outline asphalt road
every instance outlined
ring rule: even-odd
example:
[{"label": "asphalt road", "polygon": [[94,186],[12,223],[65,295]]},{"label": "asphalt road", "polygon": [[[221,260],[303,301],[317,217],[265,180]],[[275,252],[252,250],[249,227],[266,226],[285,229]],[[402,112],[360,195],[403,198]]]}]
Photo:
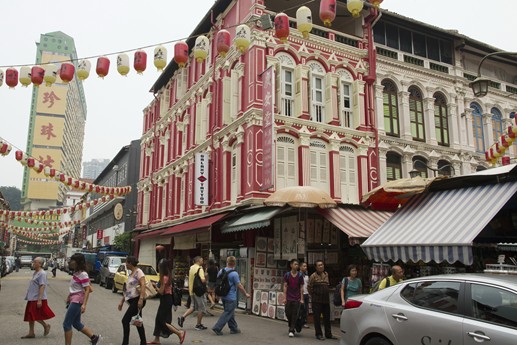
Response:
[{"label": "asphalt road", "polygon": [[[23,321],[25,306],[24,299],[32,271],[26,268],[2,278],[2,289],[0,293],[0,345],[47,345],[64,344],[62,324],[65,312],[65,304],[70,276],[63,272],[58,271],[57,278],[52,278],[49,270],[48,304],[57,316],[50,320],[51,330],[47,337],[43,337],[43,328],[36,323],[36,339],[20,339],[28,330],[28,324]],[[214,316],[206,316],[203,320],[203,324],[209,328],[204,331],[196,331],[194,327],[196,322],[194,318],[187,319],[183,328],[188,332],[184,344],[197,344],[201,343],[219,345],[283,344],[289,342],[298,345],[320,343],[315,337],[312,325],[294,338],[288,338],[287,326],[286,322],[249,315],[239,312],[236,318],[242,333],[237,335],[230,335],[227,327],[222,331],[226,334],[218,337],[211,330],[221,311],[216,308],[213,312]],[[109,290],[94,284],[94,293],[90,295],[90,300],[85,313],[82,317],[82,321],[96,333],[101,333],[103,337],[102,344],[121,344],[122,338],[122,330],[121,319],[126,307],[120,313],[116,307],[121,298],[121,293],[114,294]],[[148,341],[153,341],[154,320],[159,301],[154,299],[149,301],[143,311],[144,324]],[[81,333],[74,330],[73,344],[89,344],[89,340]],[[132,326],[130,338],[130,344],[139,345],[139,339],[136,330]],[[161,339],[161,344],[179,344],[178,338],[173,335],[167,339]],[[177,316],[185,311],[185,307],[180,307],[177,312],[173,313],[173,324],[177,325]],[[336,324],[333,328],[333,334],[339,337],[339,329]],[[338,344],[338,340],[326,340],[326,345]]]}]

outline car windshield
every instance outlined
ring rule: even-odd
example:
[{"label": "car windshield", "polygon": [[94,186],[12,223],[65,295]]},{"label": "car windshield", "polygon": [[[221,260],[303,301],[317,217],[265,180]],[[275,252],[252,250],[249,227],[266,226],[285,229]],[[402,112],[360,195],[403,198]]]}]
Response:
[{"label": "car windshield", "polygon": [[110,267],[119,267],[121,265],[123,257],[115,257],[110,259],[109,264]]},{"label": "car windshield", "polygon": [[157,273],[155,269],[151,266],[144,265],[142,266],[139,265],[138,267],[142,270],[145,275],[157,275]]}]

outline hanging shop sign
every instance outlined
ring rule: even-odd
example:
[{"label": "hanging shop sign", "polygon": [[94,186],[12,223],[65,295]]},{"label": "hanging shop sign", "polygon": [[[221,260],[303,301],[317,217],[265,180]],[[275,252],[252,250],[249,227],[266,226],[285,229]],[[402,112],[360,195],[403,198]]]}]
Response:
[{"label": "hanging shop sign", "polygon": [[275,102],[274,97],[274,93],[275,87],[274,83],[275,79],[274,68],[275,67],[271,66],[265,70],[262,75],[263,85],[263,124],[262,122],[263,130],[263,152],[262,156],[263,166],[263,182],[262,189],[267,190],[274,187],[274,162],[275,160],[273,146],[274,148],[274,106]]},{"label": "hanging shop sign", "polygon": [[209,184],[208,180],[209,176],[209,159],[207,153],[197,153],[195,156],[195,204],[200,206],[204,206],[208,205],[208,190]]}]

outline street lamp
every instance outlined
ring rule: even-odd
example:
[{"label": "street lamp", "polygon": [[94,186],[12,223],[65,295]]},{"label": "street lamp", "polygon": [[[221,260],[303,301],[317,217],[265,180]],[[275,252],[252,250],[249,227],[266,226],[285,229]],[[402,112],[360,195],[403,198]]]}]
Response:
[{"label": "street lamp", "polygon": [[434,176],[436,176],[436,173],[441,171],[445,169],[446,168],[450,168],[452,169],[452,173],[453,177],[455,175],[455,171],[454,167],[450,164],[447,164],[442,166],[438,168],[434,168],[430,167],[424,162],[420,160],[416,159],[413,162],[413,169],[409,172],[410,178],[414,178],[420,175],[421,171],[416,169],[415,165],[418,163],[424,166],[428,169],[433,171],[434,172]]},{"label": "street lamp", "polygon": [[482,58],[479,64],[477,78],[469,84],[476,98],[477,97],[483,97],[487,95],[490,81],[490,79],[481,76],[481,67],[484,61],[488,58],[493,56],[502,55],[513,55],[517,56],[517,52],[498,51],[486,55]]}]

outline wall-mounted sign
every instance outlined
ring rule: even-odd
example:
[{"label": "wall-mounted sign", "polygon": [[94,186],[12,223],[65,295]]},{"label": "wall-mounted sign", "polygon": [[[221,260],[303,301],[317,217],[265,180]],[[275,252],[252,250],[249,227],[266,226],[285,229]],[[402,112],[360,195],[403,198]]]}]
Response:
[{"label": "wall-mounted sign", "polygon": [[99,229],[98,231],[97,229],[97,240],[99,240],[103,238],[103,230]]},{"label": "wall-mounted sign", "polygon": [[208,188],[209,184],[208,180],[209,176],[209,159],[207,153],[197,153],[195,156],[195,204],[200,206],[204,206],[208,205],[208,192],[209,192]]}]

